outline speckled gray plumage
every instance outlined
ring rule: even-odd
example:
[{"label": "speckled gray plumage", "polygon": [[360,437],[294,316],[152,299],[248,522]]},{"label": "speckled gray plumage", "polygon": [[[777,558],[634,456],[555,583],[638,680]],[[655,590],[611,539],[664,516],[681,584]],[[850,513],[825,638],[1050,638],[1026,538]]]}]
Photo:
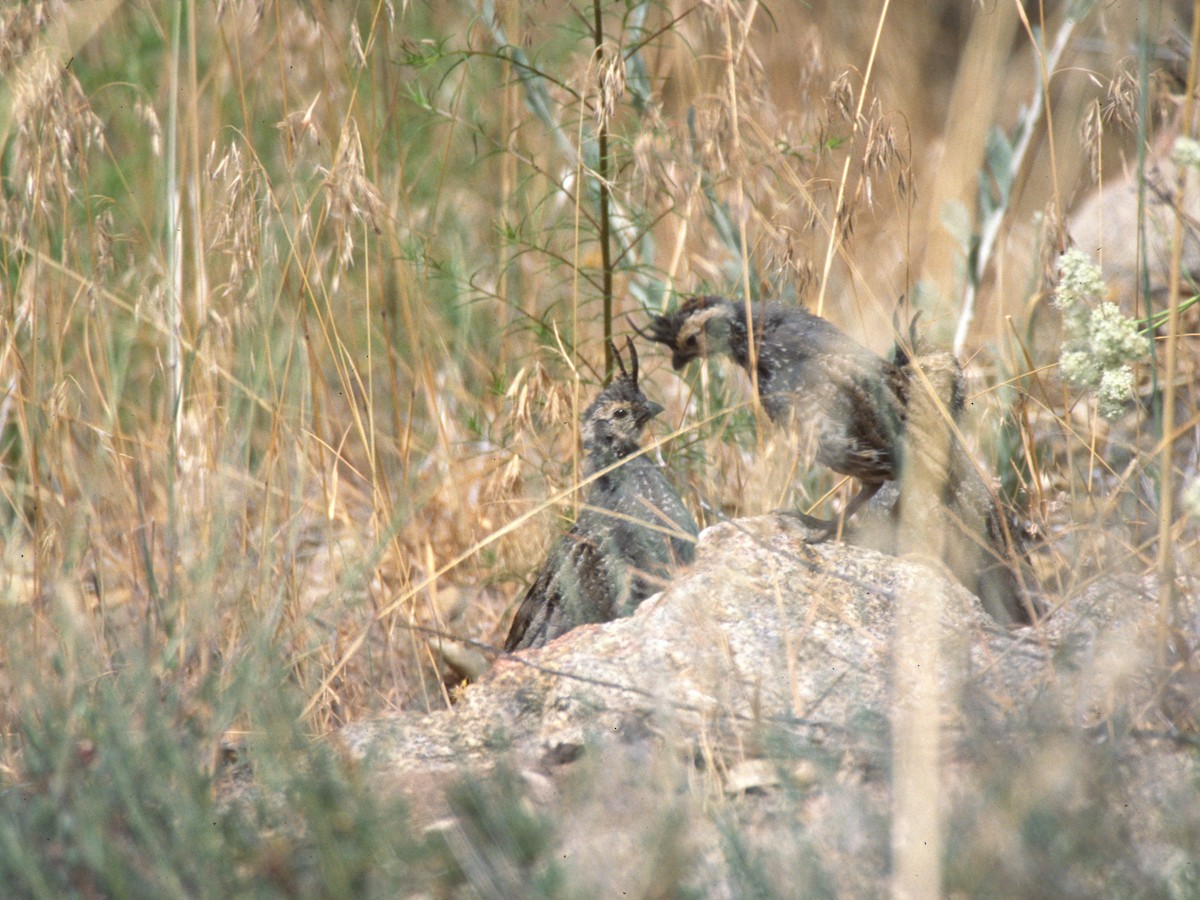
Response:
[{"label": "speckled gray plumage", "polygon": [[630,458],[639,448],[641,434],[647,422],[662,409],[645,398],[637,383],[636,355],[630,343],[632,372],[622,372],[585,411],[580,422],[588,476],[602,472],[591,484],[583,511],[567,534],[552,548],[549,557],[519,606],[504,646],[509,651],[539,647],[580,624],[608,621],[631,612],[645,598],[663,588],[675,566],[692,562],[698,526],[665,476],[645,455]]},{"label": "speckled gray plumage", "polygon": [[[957,417],[963,406],[963,383],[957,360],[945,352],[918,350],[912,329],[887,361],[848,337],[833,324],[800,308],[765,302],[751,308],[759,397],[770,419],[811,439],[817,461],[836,472],[857,478],[863,487],[846,507],[847,518],[885,482],[900,478],[906,453],[925,453],[925,429],[945,428],[943,407]],[[1017,538],[956,436],[951,435],[939,470],[941,518],[958,536],[948,542],[944,558],[964,583],[979,596],[990,613],[1001,621],[1029,622],[1033,601],[1020,583]],[[677,370],[697,358],[725,353],[747,372],[752,368],[746,306],[718,296],[691,298],[672,314],[654,317],[646,336],[671,348],[673,366]],[[909,433],[912,398],[928,388],[929,372],[942,383],[935,401],[920,404],[919,434]]]},{"label": "speckled gray plumage", "polygon": [[[895,477],[904,412],[903,402],[896,390],[898,376],[894,366],[847,336],[831,323],[800,308],[776,303],[753,306],[758,389],[763,407],[774,423],[798,427],[813,439],[817,461],[839,473],[850,475],[867,484],[879,484]],[[750,361],[746,306],[715,296],[692,298],[671,315],[654,318],[649,337],[672,348],[674,368],[678,370],[693,359],[725,353],[749,373]]]}]

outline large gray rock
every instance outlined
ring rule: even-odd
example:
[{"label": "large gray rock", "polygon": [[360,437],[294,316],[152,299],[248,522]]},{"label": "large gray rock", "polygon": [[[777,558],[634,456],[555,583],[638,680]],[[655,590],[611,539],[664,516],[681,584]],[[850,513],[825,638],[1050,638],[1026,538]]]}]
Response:
[{"label": "large gray rock", "polygon": [[[695,563],[628,619],[576,629],[542,649],[501,659],[447,711],[393,716],[349,726],[339,736],[351,757],[366,761],[370,777],[410,798],[416,819],[445,839],[471,892],[493,897],[526,894],[532,884],[565,884],[580,895],[670,895],[677,889],[708,896],[785,895],[873,896],[888,892],[893,863],[894,808],[903,750],[930,735],[932,777],[917,792],[941,823],[941,876],[946,893],[1067,896],[1194,885],[1194,836],[1200,833],[1200,766],[1183,739],[1147,738],[1146,729],[1168,736],[1156,700],[1165,682],[1153,675],[1151,586],[1107,577],[1088,594],[1059,603],[1049,624],[1006,633],[984,614],[977,599],[931,564],[839,543],[808,546],[803,529],[787,518],[767,516],[721,524],[702,533]],[[533,832],[543,841],[531,850],[518,839]]]},{"label": "large gray rock", "polygon": [[[897,608],[912,600],[933,598],[941,607],[941,682],[946,700],[955,702],[964,687],[981,688],[985,698],[1019,685],[1022,691],[1037,690],[1043,652],[1031,634],[1014,637],[1002,632],[980,607],[976,598],[933,566],[839,543],[805,544],[805,531],[786,518],[770,516],[720,524],[702,534],[695,563],[663,592],[642,605],[632,617],[606,624],[580,627],[540,651],[498,659],[488,676],[465,691],[453,710],[421,716],[403,716],[351,726],[341,736],[354,755],[374,754],[394,765],[432,766],[493,759],[501,748],[528,758],[571,758],[590,741],[646,729],[686,740],[701,728],[722,739],[736,740],[751,726],[774,722],[821,744],[857,744],[872,738],[891,715],[892,648]],[[947,703],[947,725],[958,716]]]}]

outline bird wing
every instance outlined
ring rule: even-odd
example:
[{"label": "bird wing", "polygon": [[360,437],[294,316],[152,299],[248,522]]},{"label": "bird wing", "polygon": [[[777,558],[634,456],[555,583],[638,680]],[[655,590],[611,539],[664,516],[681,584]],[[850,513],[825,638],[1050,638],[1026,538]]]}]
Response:
[{"label": "bird wing", "polygon": [[504,644],[505,651],[510,652],[530,646],[537,635],[538,629],[530,630],[536,616],[545,620],[545,607],[557,604],[557,598],[550,595],[549,591],[554,572],[553,567],[547,562],[536,579],[527,590],[521,603],[514,617]]},{"label": "bird wing", "polygon": [[656,528],[668,531],[654,531],[664,551],[663,561],[671,568],[678,564],[687,564],[693,561],[695,553],[695,540],[699,530],[695,521],[670,482],[656,466],[648,463],[645,472],[639,474],[642,481],[638,495],[642,510],[640,517],[651,523]]},{"label": "bird wing", "polygon": [[586,523],[591,520],[582,516],[555,547],[539,575],[527,591],[516,613],[504,646],[508,652],[542,646],[576,625],[611,618],[610,608],[615,607],[614,596],[618,590],[601,546],[602,537],[589,537]]}]

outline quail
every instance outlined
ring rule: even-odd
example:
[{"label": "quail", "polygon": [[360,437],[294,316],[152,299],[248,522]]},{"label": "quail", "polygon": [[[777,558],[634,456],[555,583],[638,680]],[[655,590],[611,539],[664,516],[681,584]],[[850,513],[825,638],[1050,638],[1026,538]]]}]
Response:
[{"label": "quail", "polygon": [[943,560],[958,579],[980,599],[985,609],[998,621],[1025,624],[1046,614],[1044,603],[1032,588],[1037,581],[1029,565],[1023,529],[1012,515],[992,496],[967,450],[959,442],[957,426],[965,406],[965,386],[961,366],[954,354],[930,347],[916,336],[914,317],[907,340],[898,339],[891,356],[891,381],[904,410],[904,432],[900,457],[905,462],[899,505],[915,512],[907,520],[938,536]]},{"label": "quail", "polygon": [[663,587],[675,566],[692,562],[698,527],[675,490],[654,462],[637,453],[643,429],[663,408],[645,397],[638,384],[638,358],[631,338],[628,342],[629,370],[614,345],[611,349],[621,372],[584,411],[580,423],[587,475],[599,474],[591,484],[584,509],[568,533],[558,541],[518,607],[504,646],[509,651],[540,647],[580,624],[604,622],[630,613],[641,601]]},{"label": "quail", "polygon": [[[816,461],[836,472],[856,478],[861,486],[843,510],[846,521],[888,481],[900,479],[906,453],[924,447],[923,434],[906,433],[912,398],[934,386],[953,415],[963,406],[962,376],[953,355],[915,347],[913,327],[906,342],[899,340],[889,361],[856,342],[831,323],[800,308],[771,302],[753,306],[754,358],[760,401],[774,423],[796,429],[812,439]],[[946,542],[943,558],[961,581],[979,597],[990,614],[1003,623],[1029,623],[1039,610],[1027,589],[1014,534],[966,451],[952,434],[944,454],[940,503],[946,523],[954,526],[955,538]],[[750,326],[745,305],[715,295],[690,298],[671,314],[654,317],[642,336],[670,348],[676,371],[698,358],[726,354],[749,373],[751,362]],[[800,516],[808,524],[819,528],[815,541],[830,537],[837,524]],[[921,420],[933,423],[935,403],[921,402]]]}]

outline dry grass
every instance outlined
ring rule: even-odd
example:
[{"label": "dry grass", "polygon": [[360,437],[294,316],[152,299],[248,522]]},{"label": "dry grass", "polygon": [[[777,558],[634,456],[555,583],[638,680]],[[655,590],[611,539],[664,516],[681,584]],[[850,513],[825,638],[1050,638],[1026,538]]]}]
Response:
[{"label": "dry grass", "polygon": [[[914,297],[935,340],[949,345],[960,319],[980,171],[997,176],[988,130],[1012,131],[1039,90],[1046,107],[1003,202],[965,347],[979,446],[1045,538],[1037,565],[1051,591],[1065,597],[1111,569],[1166,570],[1156,554],[1168,545],[1185,589],[1194,584],[1197,531],[1185,508],[1160,521],[1159,489],[1173,496],[1197,475],[1194,316],[1181,319],[1179,351],[1138,373],[1143,399],[1164,382],[1176,384],[1176,451],[1163,472],[1152,417],[1140,407],[1112,426],[1058,378],[1046,267],[1066,238],[1070,211],[1097,180],[1109,190],[1137,160],[1137,102],[1169,111],[1191,56],[1156,55],[1154,89],[1136,74],[1134,3],[1094,9],[1076,25],[1051,78],[1013,3],[981,17],[978,5],[899,3],[848,15],[845,5],[669,4],[605,10],[599,65],[590,7],[435,4],[184,4],[108,3],[13,5],[0,14],[0,304],[0,536],[2,773],[27,784],[29,724],[58,703],[67,747],[97,740],[73,706],[122,672],[144,671],[194,733],[204,767],[215,768],[220,735],[269,731],[268,690],[313,735],[378,710],[444,706],[454,679],[420,626],[497,644],[522,586],[578,501],[577,415],[604,375],[602,293],[611,279],[614,326],[698,288],[809,303],[882,352],[898,296]],[[714,365],[681,381],[646,348],[647,391],[668,406],[662,452],[699,519],[778,507],[797,461],[757,437],[740,376]],[[595,123],[607,128],[609,213],[599,214]],[[814,502],[832,485],[819,472],[799,479],[798,496]],[[1148,123],[1156,146],[1183,125],[1166,111]],[[1120,303],[1144,315],[1131,272]]]}]

